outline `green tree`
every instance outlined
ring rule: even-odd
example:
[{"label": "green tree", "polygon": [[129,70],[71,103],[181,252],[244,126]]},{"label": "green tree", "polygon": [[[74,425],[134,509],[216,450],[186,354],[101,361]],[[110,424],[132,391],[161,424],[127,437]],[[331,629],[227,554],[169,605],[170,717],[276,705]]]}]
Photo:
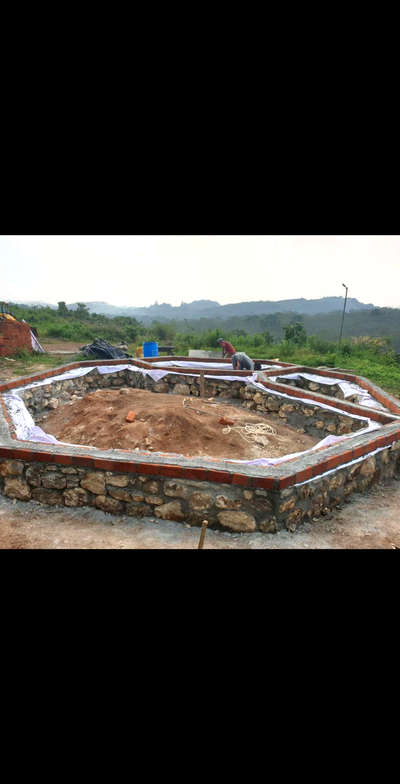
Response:
[{"label": "green tree", "polygon": [[58,302],[58,314],[62,316],[67,316],[69,312],[67,307],[65,301],[62,301]]},{"label": "green tree", "polygon": [[80,319],[88,319],[90,318],[90,314],[88,308],[86,304],[81,302],[78,302],[77,304],[76,317]]},{"label": "green tree", "polygon": [[284,336],[286,341],[293,343],[297,345],[305,345],[307,338],[307,334],[305,329],[303,325],[299,322],[292,322],[285,327]]}]

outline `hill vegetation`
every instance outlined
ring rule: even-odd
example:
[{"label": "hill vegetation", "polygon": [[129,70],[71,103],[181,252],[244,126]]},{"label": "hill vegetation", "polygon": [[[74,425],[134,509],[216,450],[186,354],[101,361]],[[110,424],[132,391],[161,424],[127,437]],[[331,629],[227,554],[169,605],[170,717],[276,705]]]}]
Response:
[{"label": "hill vegetation", "polygon": [[76,310],[70,310],[64,302],[59,302],[57,308],[10,304],[9,309],[17,319],[23,319],[37,329],[40,340],[62,339],[85,343],[91,342],[97,336],[116,344],[125,340],[131,352],[145,341],[154,339],[160,344],[174,345],[174,354],[188,354],[189,349],[204,349],[218,352],[217,337],[223,337],[231,341],[237,350],[244,351],[253,358],[274,358],[316,367],[320,365],[345,368],[366,376],[393,394],[400,396],[400,310],[389,308],[366,308],[346,313],[341,345],[338,349],[338,337],[342,312],[308,315],[289,311],[285,312],[234,317],[228,319],[204,318],[165,321],[154,320],[148,325],[131,316],[118,316],[111,318],[103,314],[90,313],[86,303],[77,303]]}]

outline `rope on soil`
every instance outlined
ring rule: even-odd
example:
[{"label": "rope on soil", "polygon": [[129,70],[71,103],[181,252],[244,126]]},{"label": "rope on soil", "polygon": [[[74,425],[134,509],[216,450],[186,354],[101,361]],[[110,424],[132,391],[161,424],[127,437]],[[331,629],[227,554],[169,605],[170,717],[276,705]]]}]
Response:
[{"label": "rope on soil", "polygon": [[[268,444],[268,439],[265,435],[277,435],[277,431],[270,425],[266,423],[246,423],[248,424],[240,425],[228,426],[222,429],[223,434],[229,434],[232,430],[236,430],[243,439],[249,443],[254,443],[254,441],[260,443],[264,446]],[[215,411],[202,411],[190,405],[190,398],[184,397],[182,404],[185,409],[200,414],[213,414]],[[212,404],[214,401],[212,398],[207,400],[202,400],[202,403]]]},{"label": "rope on soil", "polygon": [[262,442],[264,445],[269,442],[265,434],[276,435],[276,431],[273,427],[266,423],[249,423],[244,425],[228,426],[222,429],[222,433],[227,434],[232,430],[237,430],[244,439],[250,443],[254,441]]}]

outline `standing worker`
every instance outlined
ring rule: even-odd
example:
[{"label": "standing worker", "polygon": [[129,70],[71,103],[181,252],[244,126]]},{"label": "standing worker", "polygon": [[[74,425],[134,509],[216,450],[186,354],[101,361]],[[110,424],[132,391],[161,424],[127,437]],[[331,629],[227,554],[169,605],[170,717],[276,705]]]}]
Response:
[{"label": "standing worker", "polygon": [[254,371],[254,364],[253,360],[248,357],[244,352],[235,352],[232,357],[232,364],[234,370],[249,370]]},{"label": "standing worker", "polygon": [[223,354],[223,358],[228,357],[232,357],[235,353],[235,349],[232,345],[232,344],[225,340],[221,338],[220,338],[216,340],[220,345],[222,349]]}]

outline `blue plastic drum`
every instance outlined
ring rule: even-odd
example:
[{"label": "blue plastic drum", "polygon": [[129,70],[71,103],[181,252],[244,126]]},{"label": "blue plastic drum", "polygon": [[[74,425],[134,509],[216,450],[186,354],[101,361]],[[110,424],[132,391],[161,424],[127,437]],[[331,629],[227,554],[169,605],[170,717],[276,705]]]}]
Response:
[{"label": "blue plastic drum", "polygon": [[156,342],[144,342],[143,345],[143,357],[157,357],[158,355],[158,343]]}]

